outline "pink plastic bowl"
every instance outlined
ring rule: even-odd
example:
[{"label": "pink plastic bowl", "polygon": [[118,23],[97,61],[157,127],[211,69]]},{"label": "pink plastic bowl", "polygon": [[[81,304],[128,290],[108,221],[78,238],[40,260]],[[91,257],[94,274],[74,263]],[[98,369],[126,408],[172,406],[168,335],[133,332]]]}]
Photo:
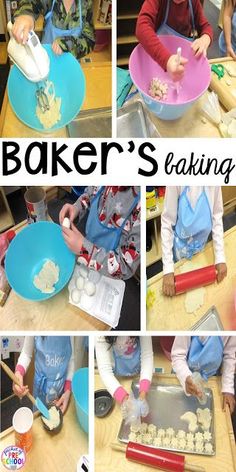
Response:
[{"label": "pink plastic bowl", "polygon": [[[181,84],[179,95],[177,95],[175,87],[167,72],[166,72],[148,55],[140,44],[134,49],[130,57],[129,64],[129,69],[132,80],[142,97],[149,110],[163,120],[173,120],[182,116],[186,111],[208,88],[210,81],[211,73],[208,61],[205,57],[201,56],[198,58],[195,57],[191,48],[191,42],[187,40],[174,36],[159,36],[162,42],[172,54],[176,54],[178,46],[182,48],[182,56],[189,60],[185,67],[185,74]],[[164,101],[158,101],[153,99],[148,92],[151,80],[156,77],[169,84],[167,99]]]}]

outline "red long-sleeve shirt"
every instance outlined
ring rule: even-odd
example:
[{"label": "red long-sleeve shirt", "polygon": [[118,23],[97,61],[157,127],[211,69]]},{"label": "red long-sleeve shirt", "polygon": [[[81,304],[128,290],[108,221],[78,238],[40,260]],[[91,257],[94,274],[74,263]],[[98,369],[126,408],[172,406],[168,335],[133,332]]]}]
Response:
[{"label": "red long-sleeve shirt", "polygon": [[[139,41],[150,56],[165,70],[166,70],[167,63],[171,55],[167,48],[163,45],[156,34],[158,29],[164,21],[165,13],[167,6],[167,0],[145,0],[138,17],[136,28],[136,35]],[[192,30],[192,23],[188,0],[186,0],[178,4],[171,0],[167,22],[169,26],[184,36],[189,37]],[[200,0],[192,0],[195,26],[199,36],[205,34],[209,35],[212,42],[213,32],[211,26],[205,16],[203,10]]]}]

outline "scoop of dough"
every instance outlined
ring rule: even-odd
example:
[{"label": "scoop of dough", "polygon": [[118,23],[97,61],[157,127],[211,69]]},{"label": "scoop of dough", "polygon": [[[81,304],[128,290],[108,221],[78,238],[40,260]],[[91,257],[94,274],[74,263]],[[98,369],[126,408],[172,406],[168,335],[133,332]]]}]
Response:
[{"label": "scoop of dough", "polygon": [[58,282],[59,278],[59,268],[53,261],[49,260],[47,260],[38,274],[34,276],[33,282],[34,286],[38,289],[43,293],[52,293],[56,290],[55,289],[54,285]]},{"label": "scoop of dough", "polygon": [[60,420],[60,414],[58,409],[54,406],[48,410],[49,412],[49,419],[46,418],[42,416],[42,418],[43,422],[47,425],[50,430],[52,430],[59,426]]},{"label": "scoop of dough", "polygon": [[76,281],[76,286],[78,290],[83,290],[84,288],[84,286],[85,282],[83,277],[81,276],[79,276]]},{"label": "scoop of dough", "polygon": [[74,303],[77,304],[79,303],[81,298],[81,293],[83,293],[76,288],[74,288],[71,293],[71,298]]},{"label": "scoop of dough", "polygon": [[197,421],[197,415],[190,411],[185,412],[180,418],[183,422],[184,421],[188,423],[188,430],[192,433],[196,432],[198,428]]},{"label": "scoop of dough", "polygon": [[70,227],[70,221],[68,217],[65,217],[62,223],[62,227],[63,226],[69,229]]},{"label": "scoop of dough", "polygon": [[86,279],[88,275],[88,271],[89,272],[87,267],[82,264],[80,264],[79,267],[79,274],[85,279]]},{"label": "scoop of dough", "polygon": [[88,296],[92,296],[94,295],[96,291],[96,287],[94,283],[89,281],[87,281],[84,286],[84,289],[86,293]]}]

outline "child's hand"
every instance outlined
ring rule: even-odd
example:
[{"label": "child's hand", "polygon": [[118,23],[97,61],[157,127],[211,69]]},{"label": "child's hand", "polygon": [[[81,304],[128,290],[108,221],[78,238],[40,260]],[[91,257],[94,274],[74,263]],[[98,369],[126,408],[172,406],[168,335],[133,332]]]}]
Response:
[{"label": "child's hand", "polygon": [[75,226],[72,222],[71,229],[65,228],[67,227],[62,227],[62,231],[63,237],[67,246],[68,246],[71,251],[77,255],[80,253],[84,238],[84,237],[80,232]]},{"label": "child's hand", "polygon": [[217,282],[220,283],[227,275],[227,267],[226,263],[220,263],[215,265],[217,273]]},{"label": "child's hand", "polygon": [[223,393],[223,404],[222,408],[224,412],[227,404],[229,407],[231,415],[232,414],[235,408],[235,398],[233,394],[229,393]]},{"label": "child's hand", "polygon": [[55,404],[61,411],[63,415],[66,411],[69,403],[71,393],[70,390],[66,390],[61,396],[55,403]]},{"label": "child's hand", "polygon": [[122,418],[125,419],[127,418],[129,409],[129,395],[127,394],[124,398],[120,406],[121,410]]},{"label": "child's hand", "polygon": [[[146,417],[149,413],[150,410],[149,407],[148,403],[145,397],[142,398],[139,394],[140,408],[140,413],[142,417]],[[143,391],[142,393],[144,393]]]},{"label": "child's hand", "polygon": [[193,381],[191,376],[186,377],[185,386],[186,393],[190,394],[191,395],[197,396],[197,397],[201,398],[202,394],[201,390],[199,390],[195,383]]},{"label": "child's hand", "polygon": [[34,29],[34,18],[29,14],[25,15],[21,15],[16,18],[14,24],[13,23],[12,33],[17,42],[25,45],[28,38],[29,32],[30,31]]},{"label": "child's hand", "polygon": [[194,53],[195,57],[198,57],[203,54],[204,56],[205,57],[206,57],[208,46],[209,48],[210,42],[210,38],[207,34],[203,34],[200,38],[198,38],[192,43],[191,47]]},{"label": "child's hand", "polygon": [[167,296],[171,296],[171,297],[175,295],[175,286],[174,277],[174,273],[170,273],[163,276],[163,287],[162,285],[163,294]]},{"label": "child's hand", "polygon": [[19,381],[21,386],[16,385],[18,384],[13,383],[13,390],[14,394],[20,398],[21,398],[27,394],[29,390],[27,385],[24,386],[23,383],[23,377],[18,371],[14,373],[16,374],[15,375]]},{"label": "child's hand", "polygon": [[77,207],[71,204],[65,204],[62,208],[59,214],[59,221],[62,226],[63,221],[65,217],[68,217],[71,223],[75,220],[78,215],[79,211]]},{"label": "child's hand", "polygon": [[58,55],[62,55],[63,53],[63,51],[59,45],[56,40],[54,41],[53,41],[52,45],[52,49],[55,54]]},{"label": "child's hand", "polygon": [[231,44],[228,48],[227,46],[227,56],[230,57],[232,57],[235,61],[236,59],[236,55],[232,47],[232,46]]},{"label": "child's hand", "polygon": [[180,81],[183,78],[185,69],[184,68],[185,64],[189,61],[187,59],[181,56],[179,65],[178,62],[178,58],[177,54],[173,54],[175,55],[171,55],[167,63],[167,71],[171,77],[174,82]]}]

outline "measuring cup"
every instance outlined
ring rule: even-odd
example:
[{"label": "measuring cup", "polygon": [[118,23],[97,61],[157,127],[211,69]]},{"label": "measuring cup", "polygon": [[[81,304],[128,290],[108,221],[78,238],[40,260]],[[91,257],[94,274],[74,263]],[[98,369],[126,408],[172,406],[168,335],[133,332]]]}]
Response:
[{"label": "measuring cup", "polygon": [[15,433],[15,445],[23,450],[27,453],[29,452],[32,446],[33,434],[32,436],[33,414],[32,410],[27,407],[21,407],[14,413],[12,422]]}]

